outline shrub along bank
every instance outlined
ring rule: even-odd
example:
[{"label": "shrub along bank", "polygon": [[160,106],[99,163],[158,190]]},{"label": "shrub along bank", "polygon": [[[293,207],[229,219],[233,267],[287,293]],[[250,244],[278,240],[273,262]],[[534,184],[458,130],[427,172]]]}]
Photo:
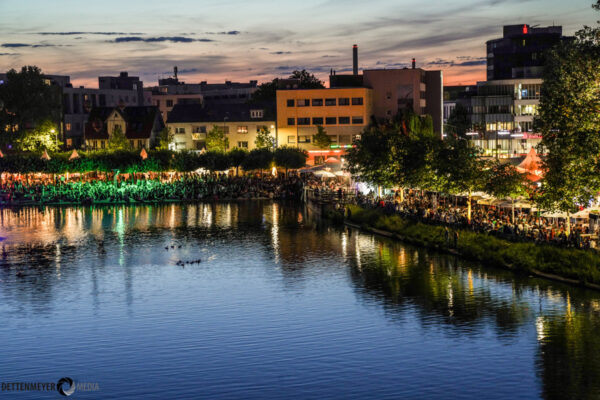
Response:
[{"label": "shrub along bank", "polygon": [[588,251],[560,248],[549,245],[530,243],[517,243],[480,233],[460,229],[456,249],[451,233],[449,243],[446,242],[445,228],[441,226],[429,225],[404,219],[396,215],[386,215],[380,210],[370,210],[349,204],[350,213],[346,221],[359,225],[363,228],[378,233],[390,233],[403,240],[423,246],[435,248],[456,253],[466,258],[482,262],[491,266],[507,268],[514,270],[583,285],[600,290],[600,255],[594,251]]}]

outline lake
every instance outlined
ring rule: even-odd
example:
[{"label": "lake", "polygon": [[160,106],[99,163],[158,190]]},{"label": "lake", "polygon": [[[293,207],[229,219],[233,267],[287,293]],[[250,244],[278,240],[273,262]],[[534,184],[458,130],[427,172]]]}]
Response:
[{"label": "lake", "polygon": [[[73,398],[216,399],[509,399],[600,399],[600,293],[492,268],[321,221],[299,205],[256,201],[184,205],[0,209],[1,262],[0,266],[0,382],[56,382],[65,376],[91,385],[77,389]],[[61,398],[59,392],[0,392],[0,397],[27,399]]]}]

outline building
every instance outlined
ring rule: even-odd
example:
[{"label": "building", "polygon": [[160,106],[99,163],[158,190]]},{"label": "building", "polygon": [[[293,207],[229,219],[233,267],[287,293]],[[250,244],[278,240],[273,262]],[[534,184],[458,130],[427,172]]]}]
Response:
[{"label": "building", "polygon": [[203,94],[166,94],[156,93],[152,92],[151,96],[151,100],[152,104],[158,107],[161,113],[163,120],[167,121],[172,110],[177,104],[203,104]]},{"label": "building", "polygon": [[123,132],[130,143],[130,147],[135,149],[150,148],[154,147],[157,143],[160,132],[165,126],[157,107],[151,106],[131,106],[127,107],[98,107],[91,109],[84,131],[84,141],[86,149],[95,150],[107,149],[109,139],[118,128]]},{"label": "building", "polygon": [[99,77],[99,89],[110,89],[129,90],[133,90],[137,92],[138,100],[138,104],[144,104],[144,95],[143,82],[138,78],[140,77],[129,76],[127,72],[121,72],[118,77],[111,77],[107,76],[103,77]]},{"label": "building", "polygon": [[562,35],[562,26],[544,27],[533,27],[526,25],[504,25],[502,38],[491,40],[486,43],[487,59],[487,81],[477,83],[476,95],[470,98],[471,121],[474,128],[469,134],[476,144],[483,149],[485,155],[508,158],[525,156],[531,148],[537,146],[541,140],[541,135],[534,129],[534,119],[537,114],[541,95],[542,75],[545,59],[545,54],[549,49],[562,41],[573,39]]},{"label": "building", "polygon": [[249,104],[213,104],[209,105],[195,104],[176,104],[170,113],[167,124],[175,136],[173,148],[177,150],[199,150],[206,149],[206,135],[215,127],[222,130],[225,134],[229,141],[229,149],[238,148],[249,150],[256,148],[255,142],[259,131],[263,128],[268,129],[275,139],[276,133],[275,119],[273,110],[266,106]]},{"label": "building", "polygon": [[503,37],[486,42],[487,56],[487,81],[496,80],[527,78],[541,78],[545,59],[545,52],[563,40],[568,39],[562,36],[562,26],[540,27],[535,27],[525,24],[523,25],[507,25],[503,27]]},{"label": "building", "polygon": [[[344,148],[350,147],[353,141],[368,125],[373,113],[373,90],[365,87],[353,87],[349,88],[307,89],[277,90],[277,146],[291,146],[304,149],[309,152],[310,160],[318,163],[333,150],[337,152]],[[323,126],[332,141],[331,149],[320,149],[314,145],[312,137],[316,134],[318,126]],[[315,160],[315,154],[319,155]]]},{"label": "building", "polygon": [[461,104],[470,112],[471,103],[470,98],[477,94],[477,85],[469,85],[467,86],[444,86],[443,107],[443,121],[445,125],[448,119],[452,113],[457,104]]},{"label": "building", "polygon": [[358,47],[353,45],[353,74],[340,75],[332,70],[330,76],[330,88],[353,87],[362,87],[372,89],[373,103],[373,115],[380,121],[392,119],[401,111],[407,108],[412,109],[418,116],[427,114],[432,117],[435,132],[441,135],[443,134],[443,71],[427,71],[416,67],[416,60],[412,59],[412,68],[394,69],[381,69],[363,70],[362,76],[358,72]]}]

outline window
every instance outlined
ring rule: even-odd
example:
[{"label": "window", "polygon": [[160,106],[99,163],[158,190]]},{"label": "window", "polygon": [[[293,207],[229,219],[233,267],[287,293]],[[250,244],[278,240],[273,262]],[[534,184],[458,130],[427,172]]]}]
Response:
[{"label": "window", "polygon": [[143,145],[143,140],[138,140],[138,148],[140,149],[142,148],[144,144]]},{"label": "window", "polygon": [[309,99],[298,99],[297,102],[297,106],[300,107],[306,107],[310,105]]},{"label": "window", "polygon": [[175,129],[175,133],[178,134],[185,134],[186,132],[185,127],[176,127]]},{"label": "window", "polygon": [[246,126],[238,126],[237,129],[237,133],[240,134],[247,134],[248,132],[248,127]]},{"label": "window", "polygon": [[253,118],[262,118],[264,114],[264,111],[262,110],[250,110],[250,117]]},{"label": "window", "polygon": [[99,94],[99,106],[102,107],[106,106],[106,95],[104,94]]},{"label": "window", "polygon": [[338,101],[338,105],[342,106],[351,104],[350,103],[350,99],[348,98],[339,98]]},{"label": "window", "polygon": [[313,117],[312,122],[313,125],[323,125],[323,117]]},{"label": "window", "polygon": [[391,99],[392,93],[390,92],[386,92],[386,97],[388,100]]},{"label": "window", "polygon": [[336,106],[337,103],[336,98],[329,98],[325,99],[325,106]]},{"label": "window", "polygon": [[285,102],[287,103],[287,107],[294,107],[294,99],[289,99]]},{"label": "window", "polygon": [[229,126],[223,126],[221,129],[224,134],[229,134],[230,130],[229,132]]},{"label": "window", "polygon": [[101,149],[105,149],[105,141],[103,140],[100,141]]},{"label": "window", "polygon": [[298,143],[310,143],[311,141],[311,136],[305,135],[300,135],[302,136],[298,136]]},{"label": "window", "polygon": [[239,148],[243,148],[247,149],[248,147],[248,142],[246,141],[238,141],[237,143],[237,147]]},{"label": "window", "polygon": [[286,138],[288,138],[287,143],[290,144],[295,144],[296,142],[296,136],[291,135]]},{"label": "window", "polygon": [[326,117],[325,123],[327,124],[325,125],[335,125],[337,122],[337,118],[335,117]]},{"label": "window", "polygon": [[363,98],[361,97],[356,97],[352,98],[352,105],[363,105]]},{"label": "window", "polygon": [[166,106],[169,107],[173,107],[173,100],[166,100]]},{"label": "window", "polygon": [[206,130],[206,126],[194,126],[192,129],[192,133],[206,133],[207,129]]},{"label": "window", "polygon": [[352,117],[352,124],[363,124],[364,122],[363,117]]},{"label": "window", "polygon": [[297,122],[299,126],[300,125],[310,125],[310,118],[298,118]]},{"label": "window", "polygon": [[331,141],[333,143],[337,143],[338,141],[337,135],[327,135]]},{"label": "window", "polygon": [[70,123],[66,123],[65,126],[66,131],[71,131],[71,125]]},{"label": "window", "polygon": [[295,118],[288,118],[287,120],[287,124],[291,126],[295,125]]},{"label": "window", "polygon": [[156,106],[159,107],[160,107],[160,100],[156,100]]},{"label": "window", "polygon": [[339,117],[338,120],[339,124],[343,125],[346,124],[350,124],[350,117]]},{"label": "window", "polygon": [[113,133],[117,130],[121,130],[121,128],[120,124],[115,124],[113,129]]},{"label": "window", "polygon": [[134,140],[129,140],[130,148],[133,148],[134,146]]},{"label": "window", "polygon": [[256,132],[258,133],[263,129],[268,131],[269,130],[267,126],[265,125],[256,125]]},{"label": "window", "polygon": [[312,99],[312,106],[323,106],[323,99]]}]

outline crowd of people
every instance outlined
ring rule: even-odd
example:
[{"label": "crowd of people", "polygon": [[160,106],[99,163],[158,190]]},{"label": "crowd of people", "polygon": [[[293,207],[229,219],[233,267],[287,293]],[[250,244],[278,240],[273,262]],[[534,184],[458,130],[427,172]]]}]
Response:
[{"label": "crowd of people", "polygon": [[237,176],[188,174],[165,179],[161,176],[150,178],[130,175],[126,178],[77,180],[68,181],[60,179],[42,181],[8,180],[0,183],[0,203],[6,205],[64,203],[87,204],[104,203],[179,201],[253,199],[298,199],[302,192],[303,182],[298,176]]},{"label": "crowd of people", "polygon": [[382,197],[378,197],[373,194],[365,195],[358,193],[353,197],[351,202],[366,208],[381,208],[386,214],[397,214],[405,218],[431,224],[438,224],[448,226],[454,229],[467,229],[501,237],[514,241],[530,241],[550,243],[567,247],[584,248],[596,247],[598,235],[597,230],[590,230],[589,224],[576,223],[571,226],[569,234],[564,220],[553,218],[540,217],[535,211],[516,209],[513,221],[511,209],[476,205],[472,206],[471,222],[468,218],[466,199],[448,198],[442,197],[435,193],[426,193],[419,191],[407,191],[402,197],[398,191],[390,195]]}]

